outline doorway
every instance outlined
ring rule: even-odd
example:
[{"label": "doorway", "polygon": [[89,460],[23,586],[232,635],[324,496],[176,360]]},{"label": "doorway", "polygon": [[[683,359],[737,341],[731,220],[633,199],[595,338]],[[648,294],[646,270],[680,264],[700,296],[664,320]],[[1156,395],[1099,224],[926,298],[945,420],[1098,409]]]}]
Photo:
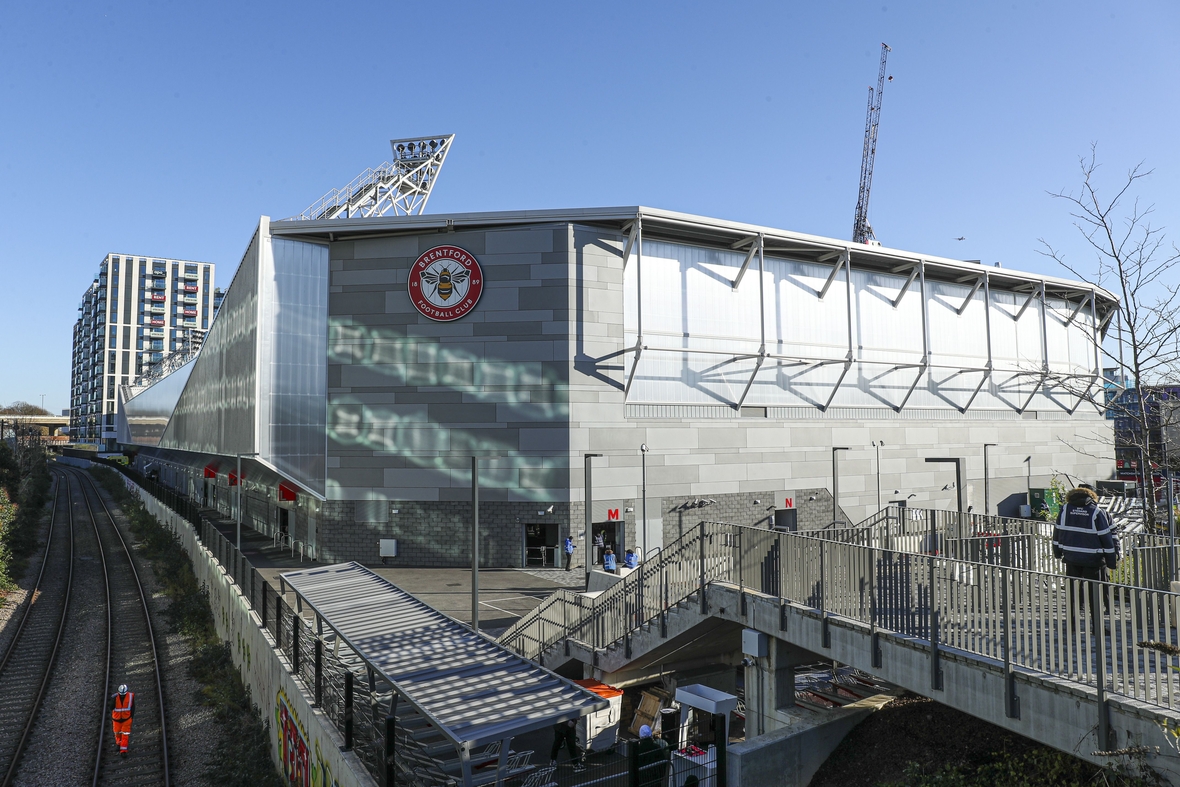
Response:
[{"label": "doorway", "polygon": [[529,567],[559,567],[560,548],[559,537],[559,527],[557,523],[529,523],[524,525],[525,535],[525,565]]},{"label": "doorway", "polygon": [[602,565],[605,548],[609,547],[615,555],[618,562],[621,566],[625,547],[625,523],[621,521],[608,521],[593,524],[593,530],[594,564]]},{"label": "doorway", "polygon": [[285,536],[289,535],[289,511],[285,508],[278,508],[278,516],[279,532]]}]

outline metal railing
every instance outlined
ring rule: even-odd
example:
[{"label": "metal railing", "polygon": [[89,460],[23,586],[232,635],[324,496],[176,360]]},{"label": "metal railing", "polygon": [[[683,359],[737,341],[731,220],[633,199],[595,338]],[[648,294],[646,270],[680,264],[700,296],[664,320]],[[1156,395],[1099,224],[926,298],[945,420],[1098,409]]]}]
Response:
[{"label": "metal railing", "polygon": [[[293,609],[263,575],[212,522],[200,515],[200,510],[191,500],[127,468],[115,466],[163,505],[177,512],[192,525],[196,538],[238,588],[247,605],[258,615],[259,625],[273,638],[275,649],[286,658],[292,674],[303,685],[305,693],[316,706],[323,709],[343,738],[346,749],[353,750],[379,785],[395,782],[420,787],[456,787],[457,781],[442,771],[436,756],[423,749],[416,738],[394,720],[387,719],[392,697],[388,684],[383,686],[357,653],[328,633],[325,637],[318,620],[309,621],[298,609]],[[387,746],[387,730],[393,730],[393,746]]]},{"label": "metal railing", "polygon": [[[1180,594],[1143,587],[1084,581],[1003,564],[1021,537],[1037,544],[1032,534],[996,538],[947,540],[968,554],[974,549],[1000,562],[975,562],[937,554],[920,554],[816,537],[813,532],[791,533],[717,523],[703,523],[624,579],[593,599],[568,590],[559,590],[502,635],[500,642],[525,657],[534,659],[566,638],[598,650],[630,645],[629,635],[641,626],[660,626],[666,634],[667,614],[679,604],[697,604],[707,613],[707,584],[719,581],[739,586],[744,601],[746,590],[786,599],[818,611],[824,620],[836,617],[862,624],[874,631],[891,632],[927,641],[933,649],[950,647],[1028,670],[1094,686],[1156,705],[1175,707],[1179,688],[1176,657],[1140,643],[1159,642],[1178,647],[1176,624],[1180,609]],[[1090,610],[1102,606],[1107,623],[1086,616],[1084,595],[1090,596]]]}]

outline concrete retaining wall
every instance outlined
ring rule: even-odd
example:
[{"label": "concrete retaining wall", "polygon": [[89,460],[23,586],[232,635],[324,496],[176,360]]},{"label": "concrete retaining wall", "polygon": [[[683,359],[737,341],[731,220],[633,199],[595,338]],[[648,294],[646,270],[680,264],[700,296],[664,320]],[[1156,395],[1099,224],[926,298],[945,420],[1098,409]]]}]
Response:
[{"label": "concrete retaining wall", "polygon": [[320,711],[312,707],[310,699],[293,677],[287,658],[276,650],[273,638],[262,628],[260,619],[248,605],[239,590],[214,557],[199,541],[191,525],[125,476],[121,476],[128,489],[143,501],[148,511],[177,535],[190,557],[197,581],[207,588],[218,634],[222,640],[231,644],[234,663],[268,723],[272,759],[289,784],[307,787],[376,787],[376,783],[353,752],[342,752],[343,740],[330,720]]},{"label": "concrete retaining wall", "polygon": [[727,752],[727,783],[729,787],[760,787],[773,784],[779,787],[806,787],[821,766],[852,729],[873,712],[888,702],[892,697],[880,695],[828,712],[821,721],[814,718],[815,714],[797,714],[796,724],[731,745]]}]

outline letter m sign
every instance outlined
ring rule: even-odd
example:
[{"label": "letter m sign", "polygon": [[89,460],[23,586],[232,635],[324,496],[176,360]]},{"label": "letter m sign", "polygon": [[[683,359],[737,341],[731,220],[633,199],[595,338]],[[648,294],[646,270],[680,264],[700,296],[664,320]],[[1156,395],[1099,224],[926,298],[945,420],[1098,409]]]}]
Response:
[{"label": "letter m sign", "polygon": [[608,520],[612,521],[616,521],[620,519],[619,509],[608,509],[607,516]]}]

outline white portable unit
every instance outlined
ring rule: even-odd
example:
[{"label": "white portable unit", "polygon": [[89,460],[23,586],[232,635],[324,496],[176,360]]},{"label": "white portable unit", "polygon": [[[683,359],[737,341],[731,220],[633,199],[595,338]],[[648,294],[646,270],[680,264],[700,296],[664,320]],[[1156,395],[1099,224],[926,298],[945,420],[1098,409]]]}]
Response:
[{"label": "white portable unit", "polygon": [[580,718],[577,725],[578,744],[583,750],[596,752],[610,749],[616,745],[621,718],[622,690],[591,679],[573,681],[578,685],[608,701],[608,708],[594,712]]}]

